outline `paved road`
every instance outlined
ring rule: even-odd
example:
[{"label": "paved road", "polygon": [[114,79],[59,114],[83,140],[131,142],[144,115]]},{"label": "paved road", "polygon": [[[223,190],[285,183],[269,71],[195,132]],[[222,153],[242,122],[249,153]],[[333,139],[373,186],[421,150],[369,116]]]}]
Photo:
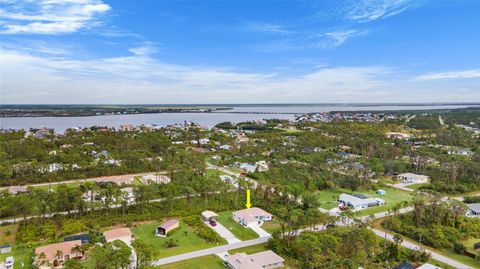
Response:
[{"label": "paved road", "polygon": [[231,244],[205,249],[169,257],[157,260],[153,264],[154,266],[158,266],[176,262],[204,256],[213,255],[219,253],[226,252],[233,249],[241,248],[260,244],[268,242],[269,237],[261,237],[256,239],[244,241],[239,242]]},{"label": "paved road", "polygon": [[[431,254],[431,257],[436,260],[444,263],[455,268],[462,269],[471,269],[473,268],[461,263],[440,254],[426,250],[427,253]],[[378,236],[386,239],[393,242],[393,237],[392,235],[376,229],[372,229],[373,232]],[[401,245],[404,247],[414,250],[418,250],[422,249],[419,245],[412,243],[408,241],[403,241]]]},{"label": "paved road", "polygon": [[[57,185],[75,183],[79,183],[91,181],[95,181],[99,179],[102,179],[102,177],[96,177],[94,178],[80,179],[61,181],[55,182],[41,183],[22,185],[21,186],[22,186],[31,187],[38,187],[53,186]],[[147,173],[128,174],[116,175],[112,175],[112,177],[115,176],[132,176],[130,177],[142,176],[147,175],[156,174],[158,173],[154,172],[145,172]],[[0,187],[0,191],[4,190],[8,190],[11,187],[20,187],[20,186],[20,185],[15,185],[17,186]],[[157,174],[165,174],[167,174],[168,173],[164,171]]]}]

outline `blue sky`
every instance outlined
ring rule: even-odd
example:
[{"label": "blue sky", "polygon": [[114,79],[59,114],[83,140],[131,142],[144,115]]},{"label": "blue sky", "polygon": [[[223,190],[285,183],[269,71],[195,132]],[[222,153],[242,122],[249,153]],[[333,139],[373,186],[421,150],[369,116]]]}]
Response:
[{"label": "blue sky", "polygon": [[447,102],[480,101],[480,1],[387,0],[297,1],[224,1],[84,0],[0,0],[0,103],[272,103],[379,102]]}]

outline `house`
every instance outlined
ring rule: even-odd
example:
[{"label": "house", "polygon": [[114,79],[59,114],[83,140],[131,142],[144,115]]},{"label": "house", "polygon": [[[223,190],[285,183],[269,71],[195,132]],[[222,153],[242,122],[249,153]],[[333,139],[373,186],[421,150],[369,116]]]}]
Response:
[{"label": "house", "polygon": [[343,193],[339,196],[338,201],[341,204],[345,206],[351,207],[353,211],[365,209],[370,207],[377,206],[385,204],[385,200],[378,198],[371,198],[361,194],[352,195]]},{"label": "house", "polygon": [[261,269],[266,268],[271,269],[276,268],[283,267],[283,263],[285,260],[281,257],[272,251],[270,250],[257,253],[248,255],[244,253],[238,253],[231,255],[227,256],[225,261],[228,267],[232,269]]},{"label": "house", "polygon": [[119,176],[108,176],[100,177],[95,179],[96,183],[100,185],[109,183],[117,185],[129,185],[133,183],[134,179],[135,178],[131,175],[121,175]]},{"label": "house", "polygon": [[219,216],[215,212],[207,210],[207,211],[202,212],[201,215],[203,220],[206,221],[217,220],[215,219]]},{"label": "house", "polygon": [[121,188],[120,190],[122,194],[122,198],[130,205],[130,204],[134,204],[135,200],[135,197],[134,192],[132,187]]},{"label": "house", "polygon": [[40,268],[55,268],[62,267],[65,261],[72,259],[85,260],[85,255],[77,247],[82,245],[81,240],[74,240],[60,243],[56,243],[36,248],[35,251],[35,255],[33,263]]},{"label": "house", "polygon": [[402,181],[405,183],[412,183],[416,184],[421,183],[427,183],[429,178],[428,176],[415,174],[413,173],[403,173],[398,175],[397,174],[397,179]]},{"label": "house", "polygon": [[225,144],[220,146],[219,145],[219,149],[223,150],[227,150],[227,151],[232,149],[233,147],[231,145]]},{"label": "house", "polygon": [[416,268],[418,269],[441,269],[443,268],[427,263],[424,264],[419,267]]},{"label": "house", "polygon": [[466,205],[468,208],[468,210],[466,214],[468,216],[480,217],[480,203],[474,203],[472,204],[466,204]]},{"label": "house", "polygon": [[153,175],[145,175],[141,177],[141,182],[144,184],[149,184],[153,183],[162,184],[167,184],[171,182],[171,180],[168,176],[162,175],[155,175],[151,174]]},{"label": "house", "polygon": [[87,234],[80,234],[76,235],[70,236],[64,238],[64,242],[73,241],[75,241],[80,240],[82,244],[88,244],[90,239],[89,235]]},{"label": "house", "polygon": [[388,132],[384,134],[386,138],[395,139],[403,140],[408,139],[412,137],[413,136],[407,133],[393,132]]},{"label": "house", "polygon": [[167,236],[170,231],[179,227],[179,221],[175,219],[172,219],[165,222],[156,228],[156,236],[165,237]]},{"label": "house", "polygon": [[201,146],[202,145],[206,145],[210,143],[210,140],[206,138],[203,138],[198,140]]},{"label": "house", "polygon": [[269,213],[262,209],[256,207],[252,207],[252,208],[245,209],[233,212],[233,219],[239,223],[245,226],[249,227],[263,224],[263,222],[272,220],[273,215]]},{"label": "house", "polygon": [[119,229],[115,229],[103,232],[105,239],[106,243],[112,242],[116,240],[119,240],[124,242],[128,245],[130,245],[133,240],[133,235],[129,228],[117,228]]},{"label": "house", "polygon": [[254,165],[247,163],[239,163],[235,164],[241,169],[242,169],[247,172],[250,173],[252,173],[256,171],[257,167]]},{"label": "house", "polygon": [[28,192],[28,190],[27,186],[10,186],[12,187],[8,187],[8,192],[13,195],[18,195],[23,194]]},{"label": "house", "polygon": [[261,172],[267,171],[269,170],[269,166],[266,161],[262,160],[261,161],[257,161],[255,164],[257,168],[258,171]]},{"label": "house", "polygon": [[5,245],[0,246],[0,254],[10,253],[12,250],[12,249],[11,245],[7,244]]}]

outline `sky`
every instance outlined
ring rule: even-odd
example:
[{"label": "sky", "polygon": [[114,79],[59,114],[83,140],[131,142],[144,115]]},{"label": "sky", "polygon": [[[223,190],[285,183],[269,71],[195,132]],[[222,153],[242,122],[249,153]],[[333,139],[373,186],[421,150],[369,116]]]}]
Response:
[{"label": "sky", "polygon": [[121,0],[0,0],[0,104],[165,104],[224,103],[311,103],[480,102],[480,1],[476,0],[267,0],[260,1],[246,0],[187,1]]}]

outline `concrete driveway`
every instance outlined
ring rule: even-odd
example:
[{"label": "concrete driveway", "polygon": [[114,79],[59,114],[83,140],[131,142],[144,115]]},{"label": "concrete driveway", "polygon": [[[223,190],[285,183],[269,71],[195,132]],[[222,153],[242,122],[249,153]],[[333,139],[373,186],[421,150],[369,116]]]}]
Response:
[{"label": "concrete driveway", "polygon": [[257,225],[253,225],[249,227],[261,237],[270,237],[271,235],[271,234],[267,232],[259,226]]},{"label": "concrete driveway", "polygon": [[204,222],[206,225],[216,232],[230,244],[239,242],[242,240],[240,240],[233,235],[228,229],[218,222],[217,221],[217,225],[215,227],[211,226],[208,222]]}]

